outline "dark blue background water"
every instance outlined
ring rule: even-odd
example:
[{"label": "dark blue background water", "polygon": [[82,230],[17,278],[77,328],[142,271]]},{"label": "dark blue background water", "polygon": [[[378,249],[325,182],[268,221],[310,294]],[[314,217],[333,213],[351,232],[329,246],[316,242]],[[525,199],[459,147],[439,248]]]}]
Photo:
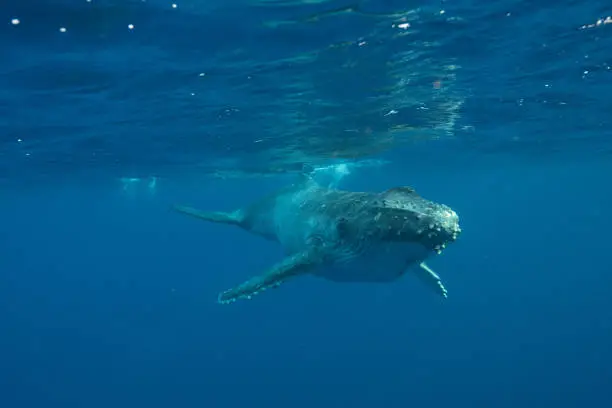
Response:
[{"label": "dark blue background water", "polygon": [[[612,11],[605,2],[392,2],[325,2],[259,7],[264,3],[180,1],[174,10],[170,1],[5,1],[0,9],[0,324],[0,407],[119,407],[368,406],[555,407],[608,406],[612,399],[612,309],[609,253],[612,209],[610,115],[612,24],[601,23]],[[426,197],[448,204],[460,214],[463,232],[459,240],[429,264],[443,277],[450,297],[442,302],[408,276],[391,285],[340,285],[305,276],[249,301],[226,306],[215,304],[217,293],[263,270],[282,255],[279,247],[233,228],[203,223],[170,212],[171,203],[189,203],[205,209],[233,209],[291,181],[302,164],[369,159],[386,161],[356,169],[342,181],[342,188],[376,191],[408,183]],[[120,178],[141,177],[140,183],[125,184]],[[411,31],[394,27],[410,20]]]}]

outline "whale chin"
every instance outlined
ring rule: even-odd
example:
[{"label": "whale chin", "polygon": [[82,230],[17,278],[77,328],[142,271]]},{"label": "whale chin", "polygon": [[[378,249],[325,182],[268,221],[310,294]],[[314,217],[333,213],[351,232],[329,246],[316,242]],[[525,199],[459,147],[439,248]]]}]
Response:
[{"label": "whale chin", "polygon": [[340,282],[378,282],[382,283],[394,281],[404,274],[406,270],[412,266],[417,266],[435,252],[418,242],[397,242],[381,242],[358,254],[344,254],[331,263],[313,271],[312,274],[331,281]]}]

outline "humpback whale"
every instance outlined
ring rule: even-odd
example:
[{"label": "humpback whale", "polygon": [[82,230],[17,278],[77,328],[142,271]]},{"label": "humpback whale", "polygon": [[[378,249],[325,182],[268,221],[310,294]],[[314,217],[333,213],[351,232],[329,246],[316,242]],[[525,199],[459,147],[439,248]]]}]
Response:
[{"label": "humpback whale", "polygon": [[305,174],[300,181],[259,200],[247,207],[230,212],[207,212],[186,206],[173,206],[176,211],[205,221],[234,225],[250,232],[281,244],[286,256],[263,273],[219,294],[218,302],[224,304],[231,303],[239,299],[251,299],[254,295],[301,275],[312,275],[336,282],[392,282],[409,271],[437,294],[446,298],[447,291],[440,278],[424,261],[432,255],[438,254],[460,234],[459,217],[450,207],[424,199],[413,188],[406,186],[396,187],[379,193],[346,191],[322,186]]}]

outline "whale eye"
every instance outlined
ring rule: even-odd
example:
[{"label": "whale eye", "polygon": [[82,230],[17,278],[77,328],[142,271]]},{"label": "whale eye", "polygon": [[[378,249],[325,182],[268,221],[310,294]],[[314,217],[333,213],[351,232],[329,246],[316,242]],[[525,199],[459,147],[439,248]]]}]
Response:
[{"label": "whale eye", "polygon": [[347,218],[343,217],[339,217],[336,223],[336,227],[337,233],[340,238],[343,238],[349,235],[350,229],[349,225],[349,221]]}]

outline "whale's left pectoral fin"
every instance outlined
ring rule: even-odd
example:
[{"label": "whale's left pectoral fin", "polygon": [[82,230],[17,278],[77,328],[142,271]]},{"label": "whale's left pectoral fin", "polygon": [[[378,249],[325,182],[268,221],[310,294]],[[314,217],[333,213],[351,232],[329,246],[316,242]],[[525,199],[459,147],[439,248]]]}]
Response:
[{"label": "whale's left pectoral fin", "polygon": [[313,251],[305,251],[286,257],[263,274],[252,278],[245,282],[233,288],[221,293],[218,298],[219,303],[226,304],[231,303],[239,299],[249,299],[253,296],[269,288],[278,286],[286,280],[292,277],[305,274],[318,264],[320,259]]},{"label": "whale's left pectoral fin", "polygon": [[420,280],[429,287],[437,293],[447,299],[447,291],[439,276],[429,267],[423,262],[419,266],[415,273]]}]

